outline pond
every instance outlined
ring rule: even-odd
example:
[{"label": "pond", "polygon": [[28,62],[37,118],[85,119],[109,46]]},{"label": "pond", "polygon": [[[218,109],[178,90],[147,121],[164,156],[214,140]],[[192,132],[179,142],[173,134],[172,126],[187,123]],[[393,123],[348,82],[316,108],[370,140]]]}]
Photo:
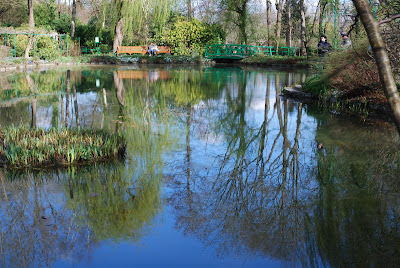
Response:
[{"label": "pond", "polygon": [[294,101],[280,96],[282,87],[304,81],[308,75],[307,71],[235,67],[139,66],[116,66],[112,67],[86,67],[54,68],[3,75],[0,79],[0,126],[21,125],[38,128],[92,128],[123,133],[127,141],[126,159],[86,166],[75,166],[59,169],[0,169],[1,188],[0,193],[0,266],[5,267],[244,267],[290,267],[397,266],[400,262],[400,159],[399,136],[391,124],[384,122],[369,123],[324,110],[317,104]]}]

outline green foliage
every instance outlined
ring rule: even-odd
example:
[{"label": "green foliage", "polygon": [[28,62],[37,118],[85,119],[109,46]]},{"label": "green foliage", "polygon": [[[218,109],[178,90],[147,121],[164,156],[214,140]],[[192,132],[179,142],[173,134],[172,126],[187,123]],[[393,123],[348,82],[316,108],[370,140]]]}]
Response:
[{"label": "green foliage", "polygon": [[58,46],[58,42],[54,40],[55,39],[49,36],[40,36],[35,39],[36,46],[35,44],[35,56],[37,56],[41,59],[48,60],[53,60],[59,57],[60,55],[60,50]]},{"label": "green foliage", "polygon": [[308,81],[302,84],[302,89],[304,92],[308,92],[316,96],[323,95],[329,90],[329,81],[326,76],[315,75],[306,80]]},{"label": "green foliage", "polygon": [[35,26],[41,26],[48,30],[54,30],[61,34],[70,33],[71,27],[71,15],[68,13],[57,13],[57,5],[55,0],[51,0],[39,3],[34,6],[34,10]]},{"label": "green foliage", "polygon": [[27,46],[28,42],[28,36],[26,35],[16,35],[15,38],[16,46],[15,46],[14,41],[14,40],[12,37],[10,44],[11,42],[11,47],[15,47],[15,48],[16,50],[16,56],[20,57],[23,56]]},{"label": "green foliage", "polygon": [[176,22],[168,26],[164,27],[163,31],[157,34],[154,38],[154,40],[157,44],[170,46],[173,54],[184,55],[202,54],[204,51],[204,45],[214,43],[220,43],[226,38],[221,26],[214,24],[206,24],[194,19],[188,21],[183,17],[179,17]]},{"label": "green foliage", "polygon": [[[53,60],[60,56],[60,50],[58,41],[54,40],[54,38],[50,36],[39,35],[35,35],[34,42],[34,48],[30,52],[30,56],[34,56],[33,55],[45,60]],[[15,39],[16,45],[16,55],[19,57],[23,56],[24,54],[29,40],[27,35],[16,35]],[[14,47],[14,38],[12,38],[10,42],[11,47]]]},{"label": "green foliage", "polygon": [[125,151],[125,141],[121,136],[109,134],[103,131],[85,130],[81,131],[71,130],[64,130],[60,131],[53,129],[46,131],[42,129],[36,130],[30,130],[25,127],[16,128],[12,126],[4,129],[0,131],[0,166],[5,164],[17,167],[27,166],[58,165],[68,165],[78,163],[91,162],[114,157],[119,155],[123,155]]},{"label": "green foliage", "polygon": [[26,0],[0,0],[0,26],[4,25],[5,26],[11,26],[15,27],[19,26],[25,22],[27,21],[28,14]]},{"label": "green foliage", "polygon": [[90,48],[96,48],[95,37],[100,37],[100,44],[107,46],[107,48],[103,47],[102,50],[111,50],[113,42],[113,30],[110,28],[105,27],[105,28],[98,27],[98,17],[93,17],[89,20],[88,24],[84,24],[78,23],[76,29],[76,36],[80,38],[80,45]]},{"label": "green foliage", "polygon": [[71,29],[71,17],[69,14],[61,13],[59,17],[55,20],[51,26],[51,28],[57,31],[58,33],[63,34],[70,33]]},{"label": "green foliage", "polygon": [[[155,176],[154,172],[150,174],[138,174],[139,178],[130,178],[134,175],[132,170],[126,171],[123,167],[115,166],[119,168],[101,169],[98,167],[93,170],[74,174],[73,184],[74,199],[69,199],[69,206],[74,207],[78,206],[82,208],[77,215],[78,221],[85,223],[89,222],[94,241],[101,241],[105,239],[140,241],[140,238],[151,228],[151,224],[155,216],[159,211],[162,200],[160,196],[160,191],[161,178],[159,175]],[[71,184],[66,184],[66,191],[71,192]],[[133,183],[136,187],[131,187]]]},{"label": "green foliage", "polygon": [[56,0],[49,0],[48,2],[44,2],[36,4],[34,7],[34,17],[35,23],[36,25],[47,26],[51,29],[54,25],[54,22],[58,19],[57,14],[57,5],[55,1]]},{"label": "green foliage", "polygon": [[[143,40],[147,40],[149,36],[149,29],[161,29],[166,23],[170,15],[171,7],[171,2],[168,0],[138,0],[136,1],[125,1],[122,5],[121,16],[124,21],[124,29],[126,40],[127,38],[128,43],[135,42],[143,42]],[[114,21],[117,22],[118,18]],[[113,26],[116,24],[114,22]]]}]

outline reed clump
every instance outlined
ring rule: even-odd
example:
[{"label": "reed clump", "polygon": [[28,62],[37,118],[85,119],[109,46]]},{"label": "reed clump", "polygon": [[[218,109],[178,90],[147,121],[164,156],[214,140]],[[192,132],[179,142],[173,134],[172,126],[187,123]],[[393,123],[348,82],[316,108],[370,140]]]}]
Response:
[{"label": "reed clump", "polygon": [[57,129],[43,130],[45,129],[32,130],[26,127],[8,127],[0,131],[0,166],[24,167],[59,166],[88,163],[124,156],[126,147],[125,139],[120,134],[110,134],[101,130],[74,130],[66,129],[58,131]]}]

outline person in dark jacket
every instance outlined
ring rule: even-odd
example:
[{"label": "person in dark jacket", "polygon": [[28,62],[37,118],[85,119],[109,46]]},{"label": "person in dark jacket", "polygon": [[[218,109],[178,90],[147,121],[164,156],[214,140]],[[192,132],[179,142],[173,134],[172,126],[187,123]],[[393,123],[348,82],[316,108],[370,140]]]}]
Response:
[{"label": "person in dark jacket", "polygon": [[321,35],[320,40],[320,42],[318,44],[318,55],[321,57],[325,57],[332,51],[332,47],[330,43],[328,42],[327,41],[327,37],[325,35]]}]

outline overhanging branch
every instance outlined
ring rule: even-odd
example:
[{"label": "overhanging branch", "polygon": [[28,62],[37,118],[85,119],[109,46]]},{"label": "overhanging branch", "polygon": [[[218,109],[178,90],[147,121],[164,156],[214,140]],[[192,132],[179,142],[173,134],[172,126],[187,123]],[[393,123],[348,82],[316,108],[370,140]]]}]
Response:
[{"label": "overhanging branch", "polygon": [[390,22],[393,20],[400,18],[400,14],[396,14],[398,15],[395,15],[389,18],[382,20],[378,22],[379,25]]}]

